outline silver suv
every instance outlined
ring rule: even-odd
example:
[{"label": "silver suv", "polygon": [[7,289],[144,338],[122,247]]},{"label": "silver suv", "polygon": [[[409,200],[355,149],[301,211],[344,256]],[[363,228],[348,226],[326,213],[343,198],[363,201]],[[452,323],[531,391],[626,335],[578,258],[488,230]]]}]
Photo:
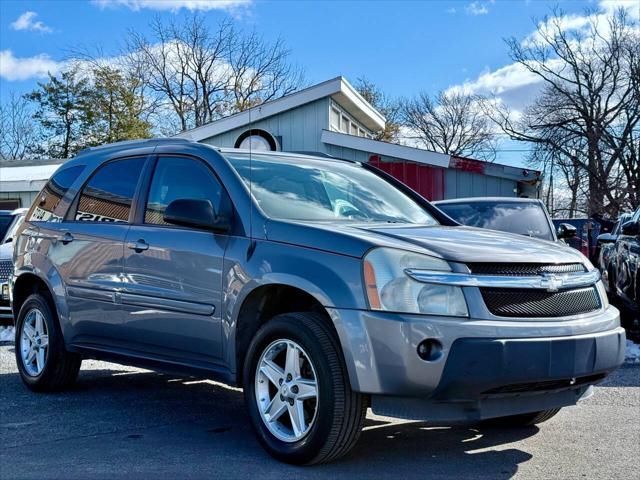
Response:
[{"label": "silver suv", "polygon": [[496,420],[511,425],[537,424],[592,393],[592,387],[623,362],[625,338],[617,310],[608,305],[598,272],[578,251],[545,240],[461,226],[404,185],[369,164],[295,154],[222,150],[185,140],[163,139],[131,142],[90,149],[60,167],[38,197],[16,239],[11,291],[16,327],[16,359],[23,382],[34,391],[58,390],[76,381],[82,358],[100,358],[157,369],[182,370],[243,386],[250,420],[262,445],[274,458],[301,465],[330,461],[348,452],[358,439],[368,407],[378,414],[439,422]]}]

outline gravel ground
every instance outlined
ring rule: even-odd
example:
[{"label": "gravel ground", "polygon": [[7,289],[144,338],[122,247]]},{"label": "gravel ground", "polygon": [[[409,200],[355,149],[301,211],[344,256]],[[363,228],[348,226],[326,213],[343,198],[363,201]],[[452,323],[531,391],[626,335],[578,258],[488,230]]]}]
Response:
[{"label": "gravel ground", "polygon": [[369,415],[365,429],[358,445],[348,456],[332,464],[308,468],[291,467],[272,460],[256,442],[246,416],[240,391],[210,381],[164,375],[104,362],[85,361],[78,384],[72,391],[58,394],[34,394],[23,388],[16,371],[13,345],[3,344],[0,349],[0,478],[76,479],[197,478],[336,478],[382,478],[386,476],[429,479],[452,478],[595,479],[640,478],[640,366],[626,365],[595,390],[595,395],[578,406],[565,409],[553,419],[539,426],[514,431],[465,426],[433,427],[421,422],[407,422]]}]

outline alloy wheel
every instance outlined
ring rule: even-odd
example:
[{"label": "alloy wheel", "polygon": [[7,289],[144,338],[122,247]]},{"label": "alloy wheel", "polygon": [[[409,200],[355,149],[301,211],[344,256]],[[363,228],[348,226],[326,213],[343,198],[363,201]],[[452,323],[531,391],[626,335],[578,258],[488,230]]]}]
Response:
[{"label": "alloy wheel", "polygon": [[278,439],[285,442],[295,442],[301,440],[310,430],[316,418],[318,409],[318,384],[315,369],[310,358],[301,346],[292,340],[284,339],[279,339],[268,345],[262,353],[257,366],[255,376],[255,389],[256,399],[261,418],[268,430]]},{"label": "alloy wheel", "polygon": [[27,312],[23,321],[20,336],[20,348],[22,363],[27,374],[34,377],[40,375],[44,369],[46,362],[48,352],[49,340],[47,328],[43,313],[37,308],[33,308]]}]

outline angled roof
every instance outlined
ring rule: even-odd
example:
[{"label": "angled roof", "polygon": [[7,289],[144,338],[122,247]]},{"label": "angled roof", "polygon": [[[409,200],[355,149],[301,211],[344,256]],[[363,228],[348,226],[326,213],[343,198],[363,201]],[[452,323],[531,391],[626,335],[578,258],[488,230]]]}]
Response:
[{"label": "angled roof", "polygon": [[285,96],[265,103],[244,111],[209,123],[200,127],[180,133],[176,137],[185,138],[200,141],[251,123],[326,97],[331,97],[347,110],[351,115],[372,131],[382,130],[385,125],[386,119],[370,104],[343,77],[340,76]]}]

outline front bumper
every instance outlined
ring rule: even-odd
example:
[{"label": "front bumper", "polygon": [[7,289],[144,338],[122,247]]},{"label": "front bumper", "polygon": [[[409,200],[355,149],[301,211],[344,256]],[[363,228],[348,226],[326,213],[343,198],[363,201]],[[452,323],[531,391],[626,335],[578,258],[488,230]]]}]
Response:
[{"label": "front bumper", "polygon": [[[331,310],[343,348],[352,386],[357,391],[372,394],[374,412],[407,418],[468,419],[532,411],[574,404],[588,393],[590,386],[600,381],[624,362],[625,332],[619,325],[619,313],[614,307],[594,313],[547,321],[521,319],[482,320],[395,314],[352,310]],[[442,344],[442,354],[433,361],[424,361],[417,354],[417,344],[426,339],[436,339]]]}]

